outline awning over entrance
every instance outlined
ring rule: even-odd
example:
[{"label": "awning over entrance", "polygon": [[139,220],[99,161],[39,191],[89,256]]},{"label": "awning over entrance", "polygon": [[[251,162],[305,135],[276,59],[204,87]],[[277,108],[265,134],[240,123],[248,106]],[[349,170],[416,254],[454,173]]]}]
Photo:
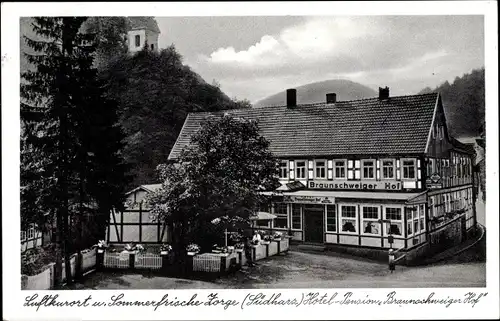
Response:
[{"label": "awning over entrance", "polygon": [[276,218],[277,216],[273,214],[266,212],[257,212],[257,215],[250,216],[249,219],[252,220],[272,220]]},{"label": "awning over entrance", "polygon": [[427,191],[418,194],[414,197],[408,199],[406,203],[407,204],[411,205],[415,204],[419,204],[426,203],[427,201]]},{"label": "awning over entrance", "polygon": [[299,181],[292,181],[294,182],[285,183],[281,183],[281,186],[276,189],[276,191],[284,192],[287,191],[292,192],[290,191],[295,191],[300,190],[305,188],[306,186]]}]

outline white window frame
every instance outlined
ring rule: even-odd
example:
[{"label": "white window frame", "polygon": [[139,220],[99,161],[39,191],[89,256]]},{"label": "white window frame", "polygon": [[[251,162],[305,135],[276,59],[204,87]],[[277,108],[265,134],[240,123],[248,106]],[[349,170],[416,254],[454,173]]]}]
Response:
[{"label": "white window frame", "polygon": [[[338,220],[337,205],[335,204],[325,204],[325,211],[324,209],[325,217],[325,231],[329,233],[336,233],[338,230],[338,225],[339,227]],[[335,216],[334,214],[335,220],[335,230],[328,230],[328,207],[333,207],[335,212]]]},{"label": "white window frame", "polygon": [[[359,235],[359,231],[358,216],[359,215],[358,210],[358,205],[356,204],[339,204],[339,211],[338,216],[339,220],[338,229],[339,233],[355,235]],[[343,231],[342,228],[344,221],[345,220],[354,220],[355,222],[355,227],[356,231],[355,232]],[[342,215],[344,206],[345,207],[354,207],[355,209],[355,216],[354,218],[350,217],[343,217]]]},{"label": "white window frame", "polygon": [[[377,179],[376,178],[376,160],[374,159],[363,159],[360,164],[361,176],[362,179],[373,180]],[[365,166],[365,162],[372,162],[373,165],[369,167],[371,167],[373,171],[373,177],[365,177],[365,172],[364,174]]]},{"label": "white window frame", "polygon": [[[413,206],[405,206],[404,214],[406,217],[406,209],[414,207],[414,211],[410,220],[407,216],[406,218],[406,222],[407,226],[406,228],[407,234],[408,237],[412,236],[412,237],[420,234],[420,225],[419,218],[420,220],[419,213],[419,208],[418,204]],[[415,232],[415,228],[414,223],[415,221],[419,227],[419,229],[418,233]],[[412,234],[408,229],[408,224],[410,224]]]},{"label": "white window frame", "polygon": [[[299,180],[303,179],[307,179],[308,169],[307,164],[308,166],[308,161],[306,160],[295,160],[295,179]],[[304,176],[303,177],[299,177],[298,173],[299,168],[297,164],[300,162],[302,162],[304,163],[303,169]]]},{"label": "white window frame", "polygon": [[[384,179],[395,179],[396,177],[396,160],[390,158],[380,159],[381,166],[380,171],[381,169],[381,178]],[[391,161],[392,163],[392,177],[386,177],[384,174],[384,170],[385,166],[384,165],[384,161]]]},{"label": "white window frame", "polygon": [[[317,179],[322,180],[326,180],[327,178],[327,172],[328,164],[326,159],[318,159],[314,160],[314,177]],[[318,168],[323,168],[324,172],[324,176],[322,177],[318,176]],[[319,162],[324,162],[324,166],[318,167],[317,164]]]},{"label": "white window frame", "polygon": [[[420,232],[422,233],[426,231],[427,230],[426,227],[427,224],[425,214],[425,205],[424,203],[422,207],[421,205],[423,204],[419,204],[418,207],[419,222],[420,228]],[[422,221],[423,223],[423,224],[421,223]]]},{"label": "white window frame", "polygon": [[26,231],[22,230],[24,231],[21,231],[21,242],[25,242],[27,239],[27,235]]},{"label": "white window frame", "polygon": [[[289,161],[287,160],[280,160],[279,163],[279,178],[282,179],[288,179],[289,175]],[[284,168],[285,174],[284,178],[283,175],[282,177],[283,171],[282,173],[283,168]],[[285,166],[285,167],[283,167],[283,163]]]},{"label": "white window frame", "polygon": [[30,224],[28,229],[27,238],[29,240],[34,239],[35,237],[35,224]]},{"label": "white window frame", "polygon": [[[302,231],[303,229],[303,206],[300,204],[291,203],[290,215],[290,219],[291,219],[290,223],[290,227],[292,231]],[[300,224],[300,228],[298,229],[293,227],[293,220],[294,216],[293,209],[294,205],[298,207],[299,209]]]},{"label": "white window frame", "polygon": [[[360,216],[361,214],[361,229],[360,231],[362,235],[375,236],[380,236],[382,232],[383,227],[379,220],[381,215],[380,206],[375,204],[368,204],[360,206],[361,211]],[[365,222],[373,222],[378,224],[379,228],[379,233],[365,233],[364,228]],[[364,218],[364,209],[366,208],[376,208],[377,210],[377,217],[376,219],[372,218]]]},{"label": "white window frame", "polygon": [[[401,161],[401,168],[400,166],[401,174],[401,180],[408,180],[412,181],[417,180],[417,162],[415,158],[402,158]],[[414,177],[412,178],[405,177],[405,167],[404,162],[407,161],[413,161]]]},{"label": "white window frame", "polygon": [[[345,159],[334,159],[333,162],[333,177],[336,179],[347,179],[347,160]],[[337,168],[343,168],[344,176],[342,177],[337,176]],[[342,166],[337,166],[336,162],[343,162],[344,165]]]},{"label": "white window frame", "polygon": [[[281,229],[286,230],[290,227],[289,216],[289,207],[288,203],[273,203],[273,214],[280,218],[286,218],[286,227],[276,227],[275,224],[275,219],[272,220],[272,225],[273,229]],[[286,213],[285,214],[276,212],[276,208],[278,204],[282,204],[285,205],[286,209]]]},{"label": "white window frame", "polygon": [[[383,216],[384,220],[387,220],[387,209],[390,208],[399,209],[401,214],[401,220],[395,220],[391,219],[391,222],[401,223],[401,235],[392,234],[394,237],[403,238],[405,234],[404,215],[405,215],[404,210],[404,206],[398,205],[385,205],[387,206],[383,206]],[[389,236],[388,223],[384,223],[383,230],[384,235],[382,236],[386,237]]]}]

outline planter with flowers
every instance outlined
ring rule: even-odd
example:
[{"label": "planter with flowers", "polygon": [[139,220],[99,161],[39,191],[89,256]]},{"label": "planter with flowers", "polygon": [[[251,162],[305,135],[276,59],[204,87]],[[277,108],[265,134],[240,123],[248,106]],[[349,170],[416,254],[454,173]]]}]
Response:
[{"label": "planter with flowers", "polygon": [[272,239],[271,235],[264,235],[262,239],[261,245],[262,244],[271,244],[269,243],[273,240]]},{"label": "planter with flowers", "polygon": [[107,243],[103,240],[99,240],[99,241],[96,246],[97,248],[97,253],[104,253],[105,250],[109,247]]},{"label": "planter with flowers", "polygon": [[273,239],[276,241],[280,241],[283,237],[283,233],[278,231],[276,231],[273,235]]},{"label": "planter with flowers", "polygon": [[169,255],[172,251],[173,249],[171,245],[167,243],[165,243],[161,245],[160,250],[160,254],[163,255]]},{"label": "planter with flowers", "polygon": [[186,248],[187,253],[189,256],[193,256],[199,253],[200,252],[200,248],[197,244],[191,243]]},{"label": "planter with flowers", "polygon": [[125,245],[124,250],[124,251],[131,252],[135,252],[136,248],[136,245],[133,243],[129,243]]}]

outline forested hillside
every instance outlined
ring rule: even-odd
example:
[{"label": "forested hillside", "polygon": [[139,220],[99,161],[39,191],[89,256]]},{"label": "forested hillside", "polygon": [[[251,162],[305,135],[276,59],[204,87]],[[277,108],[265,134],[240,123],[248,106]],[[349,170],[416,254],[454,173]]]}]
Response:
[{"label": "forested hillside", "polygon": [[448,128],[451,134],[456,137],[467,136],[479,136],[484,129],[485,117],[485,69],[481,68],[473,71],[460,77],[456,77],[452,85],[447,81],[434,89],[426,88],[420,93],[439,92],[442,97]]},{"label": "forested hillside", "polygon": [[187,66],[183,65],[181,55],[172,47],[156,52],[145,49],[135,55],[123,55],[111,61],[106,69],[102,71],[101,75],[108,85],[108,90],[111,97],[118,101],[120,108],[120,123],[127,135],[124,156],[127,162],[132,165],[133,187],[142,184],[153,183],[157,182],[156,169],[157,165],[165,163],[169,153],[180,131],[189,112],[198,111],[213,111],[244,107],[246,103],[234,102],[217,87],[207,83]]},{"label": "forested hillside", "polygon": [[[127,54],[126,34],[130,25],[127,17],[90,17],[82,26],[82,31],[96,34],[96,51],[94,55],[94,66],[98,68],[100,77],[106,85],[107,96],[118,102],[119,123],[126,135],[123,155],[130,168],[131,181],[125,188],[133,188],[140,184],[157,183],[156,166],[167,161],[168,155],[180,131],[188,113],[194,111],[210,111],[250,107],[249,101],[234,101],[222,92],[217,85],[208,84],[188,66],[183,64],[181,54],[172,46],[160,51],[150,51],[146,49],[134,55]],[[22,18],[20,22],[21,34],[34,39],[41,39],[32,30],[32,18]],[[34,70],[34,66],[29,64],[22,53],[33,53],[21,38],[21,71]],[[142,17],[146,19],[155,20],[151,17]]]}]

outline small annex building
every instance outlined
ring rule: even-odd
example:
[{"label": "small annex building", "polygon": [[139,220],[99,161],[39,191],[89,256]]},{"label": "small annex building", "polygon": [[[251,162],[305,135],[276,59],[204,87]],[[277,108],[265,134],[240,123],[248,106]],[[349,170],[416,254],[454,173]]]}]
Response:
[{"label": "small annex building", "polygon": [[161,222],[155,220],[150,214],[150,210],[147,204],[146,195],[161,188],[161,184],[146,184],[137,187],[126,193],[125,206],[124,211],[112,210],[110,214],[110,220],[106,234],[106,242],[110,244],[123,244],[133,242],[137,244],[159,244],[168,242],[170,236],[168,227]]}]

